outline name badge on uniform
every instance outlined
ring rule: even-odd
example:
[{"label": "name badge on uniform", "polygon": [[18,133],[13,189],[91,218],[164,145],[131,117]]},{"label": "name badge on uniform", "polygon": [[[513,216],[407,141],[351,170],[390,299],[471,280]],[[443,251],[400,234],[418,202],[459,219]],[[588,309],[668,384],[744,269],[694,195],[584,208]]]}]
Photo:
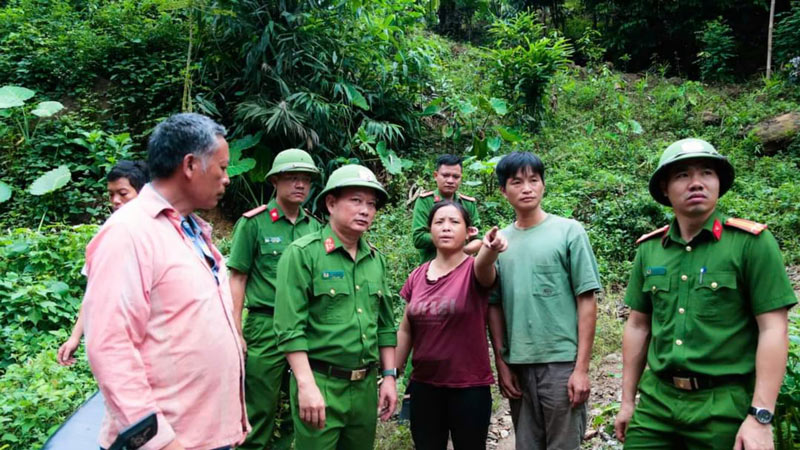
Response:
[{"label": "name badge on uniform", "polygon": [[278,236],[279,237],[265,237],[264,239],[265,243],[270,243],[275,244],[280,243],[282,242],[282,238]]},{"label": "name badge on uniform", "polygon": [[339,279],[343,279],[344,277],[344,271],[323,271],[322,274],[322,279],[324,280]]},{"label": "name badge on uniform", "polygon": [[660,266],[653,266],[651,267],[647,267],[645,271],[646,276],[659,275],[666,275],[667,271],[666,272],[666,267]]}]

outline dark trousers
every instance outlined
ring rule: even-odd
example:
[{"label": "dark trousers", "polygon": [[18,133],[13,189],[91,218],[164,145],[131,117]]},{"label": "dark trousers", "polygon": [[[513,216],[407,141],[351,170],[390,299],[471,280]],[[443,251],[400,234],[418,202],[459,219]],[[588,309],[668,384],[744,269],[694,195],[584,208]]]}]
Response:
[{"label": "dark trousers", "polygon": [[485,450],[491,411],[492,400],[489,386],[462,388],[439,387],[428,384],[412,381],[410,386],[411,396],[410,426],[413,440],[417,450],[446,450],[449,434],[455,450]]}]

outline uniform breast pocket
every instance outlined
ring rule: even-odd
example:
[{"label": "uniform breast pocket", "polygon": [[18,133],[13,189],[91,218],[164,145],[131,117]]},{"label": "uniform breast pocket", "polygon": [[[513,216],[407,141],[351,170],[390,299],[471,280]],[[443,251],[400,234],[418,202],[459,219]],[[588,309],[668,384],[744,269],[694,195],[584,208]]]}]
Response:
[{"label": "uniform breast pocket", "polygon": [[533,282],[532,291],[535,297],[548,298],[557,296],[563,288],[562,283],[564,275],[562,268],[558,265],[541,264],[533,265],[532,276],[533,274]]},{"label": "uniform breast pocket", "polygon": [[740,313],[743,306],[737,287],[736,273],[721,271],[704,273],[701,284],[699,277],[692,291],[693,296],[691,304],[697,317],[710,322],[722,322],[730,320]]},{"label": "uniform breast pocket", "polygon": [[311,305],[310,309],[311,314],[316,316],[321,323],[343,323],[350,319],[353,313],[352,297],[350,287],[348,282],[344,280],[338,281],[314,281],[314,292],[315,304]]},{"label": "uniform breast pocket", "polygon": [[373,314],[377,312],[380,304],[386,294],[385,290],[382,284],[374,282],[369,282],[367,286],[368,288],[369,299],[368,300],[370,310]]},{"label": "uniform breast pocket", "polygon": [[662,322],[675,307],[673,298],[675,295],[670,293],[671,289],[671,277],[667,275],[646,276],[642,288],[643,293],[649,293],[653,310],[652,312],[657,321]]},{"label": "uniform breast pocket", "polygon": [[261,242],[259,246],[259,260],[258,262],[262,270],[269,274],[274,274],[276,270],[278,261],[280,258],[286,246],[284,243]]}]

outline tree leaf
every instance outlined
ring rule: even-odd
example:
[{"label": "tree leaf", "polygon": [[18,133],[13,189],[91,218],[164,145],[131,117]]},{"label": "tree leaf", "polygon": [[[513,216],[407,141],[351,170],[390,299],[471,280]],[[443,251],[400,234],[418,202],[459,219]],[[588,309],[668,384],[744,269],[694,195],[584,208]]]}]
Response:
[{"label": "tree leaf", "polygon": [[232,160],[227,169],[227,173],[230,178],[237,176],[250,171],[256,166],[256,160],[252,158],[246,158],[240,160],[234,161]]},{"label": "tree leaf", "polygon": [[438,97],[430,102],[426,107],[421,114],[423,116],[429,116],[434,115],[438,113],[442,110],[441,104],[444,99],[443,97]]},{"label": "tree leaf", "polygon": [[23,106],[25,101],[36,95],[34,91],[22,87],[14,86],[3,86],[0,90],[0,109]]},{"label": "tree leaf", "polygon": [[348,83],[344,83],[345,89],[348,97],[350,101],[353,105],[358,107],[364,110],[368,110],[370,109],[365,98],[363,96],[357,89],[356,87]]},{"label": "tree leaf", "polygon": [[7,201],[11,198],[12,194],[12,190],[11,186],[1,181],[0,182],[0,203],[3,203]]},{"label": "tree leaf", "polygon": [[522,136],[516,131],[510,128],[506,128],[498,126],[496,130],[505,141],[510,142],[518,142],[522,140]]},{"label": "tree leaf", "polygon": [[231,159],[233,159],[234,152],[238,152],[240,156],[242,151],[249,149],[259,144],[263,133],[259,132],[254,135],[248,135],[230,142],[229,149],[231,153]]},{"label": "tree leaf", "polygon": [[502,138],[498,136],[494,136],[492,137],[487,139],[487,144],[488,148],[492,153],[496,153],[499,149],[502,143]]},{"label": "tree leaf", "polygon": [[491,98],[490,103],[495,112],[499,115],[502,116],[508,113],[507,103],[504,100],[496,98]]},{"label": "tree leaf", "polygon": [[387,156],[380,158],[382,163],[384,167],[389,173],[393,175],[397,175],[401,173],[403,168],[403,161],[397,156],[393,150],[388,150]]},{"label": "tree leaf", "polygon": [[465,116],[468,116],[475,112],[478,109],[470,102],[466,101],[462,101],[461,103],[460,101],[458,108],[460,113]]},{"label": "tree leaf", "polygon": [[633,133],[638,135],[643,133],[644,131],[641,125],[638,121],[630,119],[632,120],[629,120],[630,127],[631,125],[631,130]]},{"label": "tree leaf", "polygon": [[39,196],[47,194],[59,189],[68,183],[71,179],[71,173],[69,169],[65,164],[57,168],[47,172],[34,181],[29,188],[29,193],[33,195]]},{"label": "tree leaf", "polygon": [[488,147],[486,138],[482,140],[477,136],[473,137],[472,153],[476,158],[481,159],[485,158],[488,153]]},{"label": "tree leaf", "polygon": [[382,158],[386,158],[388,156],[387,147],[385,141],[381,141],[379,142],[378,142],[375,148],[376,153]]},{"label": "tree leaf", "polygon": [[31,113],[41,118],[51,117],[60,111],[65,107],[61,103],[54,101],[46,101],[38,104],[36,108]]}]

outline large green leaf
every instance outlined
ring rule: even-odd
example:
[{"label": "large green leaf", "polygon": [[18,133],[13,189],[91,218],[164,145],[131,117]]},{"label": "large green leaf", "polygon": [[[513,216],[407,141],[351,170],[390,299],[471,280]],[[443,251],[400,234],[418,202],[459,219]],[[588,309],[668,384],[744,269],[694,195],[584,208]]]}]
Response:
[{"label": "large green leaf", "polygon": [[11,186],[1,181],[0,182],[0,203],[3,203],[10,199],[12,195],[12,190]]},{"label": "large green leaf", "polygon": [[496,129],[497,131],[503,139],[508,142],[518,142],[522,140],[522,136],[516,131],[510,128],[506,128],[498,126]]},{"label": "large green leaf", "polygon": [[68,183],[71,179],[71,173],[69,169],[65,164],[57,168],[47,172],[35,180],[29,188],[30,194],[38,196],[47,194],[59,189]]},{"label": "large green leaf", "polygon": [[15,86],[3,86],[0,90],[0,109],[2,109],[23,106],[26,101],[35,95],[35,92],[26,88]]},{"label": "large green leaf", "polygon": [[230,178],[240,175],[249,171],[256,167],[256,160],[252,158],[246,158],[244,159],[234,161],[232,160],[227,169],[227,173]]},{"label": "large green leaf", "polygon": [[231,159],[233,159],[234,152],[236,152],[240,155],[243,150],[249,149],[255,146],[260,142],[263,132],[259,132],[254,135],[248,135],[230,142],[229,148],[231,155]]},{"label": "large green leaf", "polygon": [[370,109],[365,98],[363,96],[357,89],[356,87],[348,83],[344,83],[345,88],[349,99],[352,104],[364,110],[368,110]]},{"label": "large green leaf", "polygon": [[507,114],[508,110],[506,101],[496,98],[491,98],[490,103],[495,112],[496,113],[501,116]]},{"label": "large green leaf", "polygon": [[442,110],[441,104],[444,98],[440,97],[435,99],[428,104],[421,114],[423,116],[429,116],[434,115],[438,113]]},{"label": "large green leaf", "polygon": [[40,102],[37,106],[31,113],[41,118],[50,117],[62,110],[64,107],[61,103],[54,101],[46,101],[44,102]]}]

